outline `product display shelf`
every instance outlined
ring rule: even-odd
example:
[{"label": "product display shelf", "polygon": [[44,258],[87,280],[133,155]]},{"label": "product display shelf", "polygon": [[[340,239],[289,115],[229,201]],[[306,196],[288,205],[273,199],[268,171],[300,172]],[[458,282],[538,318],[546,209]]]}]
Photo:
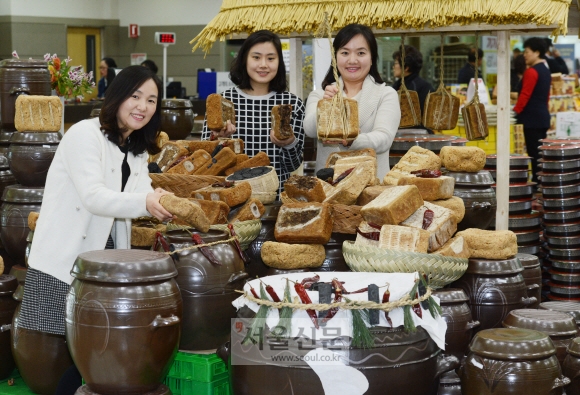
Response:
[{"label": "product display shelf", "polygon": [[[484,150],[488,155],[497,153],[496,152],[497,126],[489,124],[488,129],[489,134],[487,138],[483,140],[468,141],[465,146],[475,146]],[[523,125],[510,125],[510,153],[517,153],[521,154],[525,153],[525,142],[523,132]],[[465,128],[462,126],[458,126],[454,129],[441,131],[441,134],[458,136],[461,138],[466,138]]]}]

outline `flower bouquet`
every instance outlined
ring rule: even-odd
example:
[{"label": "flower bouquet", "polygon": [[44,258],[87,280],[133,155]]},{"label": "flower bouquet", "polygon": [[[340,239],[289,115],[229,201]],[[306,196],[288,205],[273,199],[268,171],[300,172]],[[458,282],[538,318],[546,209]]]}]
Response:
[{"label": "flower bouquet", "polygon": [[[58,96],[73,98],[81,97],[85,93],[92,93],[92,89],[95,85],[93,78],[93,72],[84,73],[81,66],[73,66],[69,65],[72,59],[68,57],[63,61],[55,54],[51,55],[48,53],[44,55],[44,59],[48,64],[48,68],[51,75],[51,89],[55,90]],[[15,50],[12,54],[15,58],[19,58]]]}]

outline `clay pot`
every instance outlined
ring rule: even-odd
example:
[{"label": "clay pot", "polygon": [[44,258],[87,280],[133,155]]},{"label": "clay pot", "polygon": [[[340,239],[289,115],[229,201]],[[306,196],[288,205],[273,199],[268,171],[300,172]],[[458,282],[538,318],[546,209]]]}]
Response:
[{"label": "clay pot", "polygon": [[7,59],[0,62],[0,118],[2,121],[2,129],[6,131],[15,131],[14,119],[15,117],[15,104],[16,98],[20,94],[51,96],[51,90],[50,82],[51,78],[46,61],[38,59]]},{"label": "clay pot", "polygon": [[21,133],[15,133],[12,135],[8,155],[10,163],[10,168],[13,174],[21,185],[26,186],[33,186],[44,187],[48,171],[53,159],[60,140],[60,133],[21,132]]},{"label": "clay pot", "polygon": [[[155,390],[141,395],[170,395],[172,394],[169,388],[165,385],[162,384]],[[91,390],[88,385],[82,385],[75,393],[75,395],[101,395]]]},{"label": "clay pot", "polygon": [[0,195],[1,197],[4,190],[7,186],[18,184],[18,183],[12,172],[9,168],[8,162],[8,158],[3,156],[0,153]]},{"label": "clay pot", "polygon": [[246,266],[246,270],[250,278],[262,277],[268,275],[268,266],[264,264],[261,258],[261,248],[264,242],[269,241],[275,241],[274,233],[274,229],[281,202],[276,202],[270,205],[265,205],[265,212],[261,219],[261,229],[259,234],[253,242],[249,246],[246,253],[250,259],[250,263]]},{"label": "clay pot", "polygon": [[440,150],[445,146],[451,146],[452,141],[456,139],[456,136],[436,135],[405,135],[407,136],[395,137],[389,152],[405,154],[408,150],[414,146],[419,146],[430,150],[439,155]]},{"label": "clay pot", "polygon": [[[531,161],[531,157],[522,155],[510,155],[509,160],[509,170],[528,170],[528,166]],[[497,163],[497,155],[493,154],[488,156],[487,154],[485,167],[491,169],[495,170]]]},{"label": "clay pot", "polygon": [[12,318],[17,307],[18,303],[12,296],[18,285],[16,277],[9,275],[4,275],[0,274],[0,380],[7,379],[14,369],[15,365],[10,346],[10,338]]},{"label": "clay pot", "polygon": [[39,213],[42,200],[44,187],[27,187],[20,185],[12,185],[5,188],[2,197],[2,204],[0,207],[0,237],[3,246],[16,264],[25,265],[24,259],[27,242],[26,239],[29,233],[28,220],[29,213],[34,211]]},{"label": "clay pot", "polygon": [[74,278],[67,296],[66,307],[66,339],[72,356],[81,375],[91,390],[99,394],[139,394],[157,390],[167,373],[176,354],[181,330],[182,301],[177,283],[173,278],[177,275],[173,262],[168,255],[153,251],[131,250],[98,250],[79,254],[70,273]]},{"label": "clay pot", "polygon": [[563,375],[570,378],[571,382],[566,388],[566,395],[580,395],[580,375],[578,374],[580,371],[580,338],[575,338],[569,343],[567,350],[567,354],[562,364],[562,371]]},{"label": "clay pot", "polygon": [[462,395],[461,385],[461,381],[459,377],[455,371],[450,371],[452,372],[448,372],[441,376],[439,383],[439,387],[437,395]]},{"label": "clay pot", "polygon": [[511,311],[503,322],[503,327],[510,328],[533,329],[547,334],[551,339],[556,350],[556,356],[559,362],[562,364],[566,355],[566,350],[572,339],[576,337],[577,333],[576,323],[571,315],[561,312],[547,310],[531,309],[519,309]]},{"label": "clay pot", "polygon": [[528,297],[526,284],[522,275],[523,267],[519,260],[515,258],[499,260],[469,259],[467,271],[460,279],[452,283],[450,287],[463,289],[469,298],[471,311],[474,319],[480,322],[481,326],[477,330],[501,327],[503,321],[510,311],[527,307],[536,302],[536,297]]},{"label": "clay pot", "polygon": [[580,328],[580,303],[573,302],[557,301],[550,301],[546,302],[542,302],[539,306],[539,309],[549,310],[567,313],[573,317],[578,328]]},{"label": "clay pot", "polygon": [[[460,363],[455,356],[441,357],[441,352],[423,328],[418,327],[416,332],[405,332],[402,327],[394,328],[373,327],[369,330],[374,340],[374,347],[369,349],[352,348],[349,338],[341,337],[336,338],[332,345],[332,353],[338,356],[346,366],[341,369],[355,368],[363,375],[368,384],[366,395],[373,395],[389,393],[389,395],[428,394],[436,391],[436,380],[440,375],[457,367]],[[283,395],[289,394],[316,395],[325,393],[320,376],[305,362],[298,364],[278,363],[264,360],[257,351],[258,345],[253,345],[245,352],[241,351],[240,343],[245,333],[232,332],[232,342],[229,371],[231,372],[233,395],[271,395],[274,388],[276,394]],[[264,347],[281,347],[284,355],[296,355],[303,358],[308,352],[318,347],[322,349],[322,341],[301,338],[291,339],[287,343],[267,337]],[[333,365],[328,375],[348,374]],[[242,325],[249,325],[249,321],[239,319]],[[327,375],[323,375],[323,380],[333,380]]]},{"label": "clay pot", "polygon": [[180,140],[184,139],[190,135],[193,128],[195,115],[193,112],[193,106],[190,100],[184,99],[163,99],[161,103],[161,130],[167,133],[170,140]]},{"label": "clay pot", "polygon": [[11,350],[18,370],[24,382],[34,394],[49,395],[54,394],[61,378],[64,373],[73,363],[66,341],[64,336],[26,329],[19,326],[20,304],[14,314],[12,323],[11,340]]},{"label": "clay pot", "polygon": [[563,376],[557,359],[555,355],[556,351],[549,337],[545,334],[534,330],[501,328],[482,331],[476,334],[470,345],[470,351],[464,364],[460,370],[462,389],[464,395],[480,395],[485,394],[504,395],[511,394],[515,395],[528,394],[562,394],[562,388],[570,382],[568,378]]},{"label": "clay pot", "polygon": [[[229,338],[231,326],[231,319],[236,318],[235,309],[231,304],[240,294],[235,291],[243,288],[243,282],[248,276],[244,269],[244,264],[232,242],[215,244],[209,248],[221,265],[214,265],[196,248],[183,251],[172,255],[178,273],[176,280],[179,286],[183,300],[183,317],[182,326],[183,330],[178,349],[193,351],[216,349]],[[167,232],[164,238],[178,250],[194,246],[189,232],[178,230]],[[219,242],[230,238],[226,232],[211,230],[207,233],[200,233],[192,229],[193,233],[199,234],[205,243]]]},{"label": "clay pot", "polygon": [[491,186],[495,183],[489,171],[481,171],[477,173],[457,172],[450,172],[446,174],[455,179],[455,184],[454,195],[462,199],[465,207],[465,215],[463,219],[457,226],[459,231],[471,228],[476,228],[486,230],[491,226],[495,219],[495,213],[497,206],[497,202],[495,192]]},{"label": "clay pot", "polygon": [[447,330],[445,336],[445,354],[455,355],[459,360],[463,359],[467,352],[473,333],[473,328],[479,326],[479,322],[472,319],[472,315],[468,303],[469,299],[462,289],[454,288],[446,288],[448,289],[436,290],[433,294],[439,298],[442,311],[442,317],[447,324]]},{"label": "clay pot", "polygon": [[14,132],[12,131],[7,131],[1,130],[0,133],[0,157],[4,157],[6,160],[6,165],[8,168],[8,153],[10,142],[11,137]]},{"label": "clay pot", "polygon": [[529,254],[518,253],[516,257],[520,262],[524,268],[522,275],[527,288],[528,297],[536,297],[536,302],[529,305],[528,307],[533,309],[539,306],[541,299],[542,273],[539,260],[537,256]]}]

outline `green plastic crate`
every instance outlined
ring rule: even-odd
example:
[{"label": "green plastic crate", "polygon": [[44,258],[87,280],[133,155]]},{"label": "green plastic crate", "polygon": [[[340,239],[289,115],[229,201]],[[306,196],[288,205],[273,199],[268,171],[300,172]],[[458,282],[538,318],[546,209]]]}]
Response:
[{"label": "green plastic crate", "polygon": [[204,382],[182,379],[174,377],[166,377],[165,383],[170,389],[173,395],[230,395],[231,391],[230,392],[229,376],[225,376],[211,382]]},{"label": "green plastic crate", "polygon": [[225,363],[215,354],[201,355],[203,354],[192,354],[181,352],[178,353],[170,370],[168,376],[182,379],[209,383],[217,379],[220,379],[228,375],[227,369]]}]

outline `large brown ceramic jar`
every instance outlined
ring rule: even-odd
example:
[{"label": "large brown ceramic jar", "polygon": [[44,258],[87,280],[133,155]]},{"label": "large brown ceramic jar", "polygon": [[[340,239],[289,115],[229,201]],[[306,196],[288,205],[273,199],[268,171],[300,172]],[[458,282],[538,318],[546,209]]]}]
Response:
[{"label": "large brown ceramic jar", "polygon": [[458,231],[464,230],[468,228],[488,229],[495,219],[495,213],[497,206],[496,194],[494,190],[491,186],[495,183],[489,171],[483,170],[477,173],[457,172],[450,172],[446,174],[455,179],[454,195],[462,199],[465,207],[465,214],[463,220],[458,225]]},{"label": "large brown ceramic jar", "polygon": [[18,184],[18,183],[12,172],[9,167],[8,162],[8,158],[0,154],[0,195],[1,197],[4,190],[7,186]]},{"label": "large brown ceramic jar", "polygon": [[476,334],[470,345],[470,351],[465,362],[460,369],[460,373],[463,395],[514,395],[531,394],[554,395],[563,393],[563,387],[571,381],[563,376],[557,359],[555,355],[556,351],[550,338],[544,333],[538,331],[523,329],[500,328],[481,331]]},{"label": "large brown ceramic jar", "polygon": [[458,280],[452,283],[450,287],[463,289],[468,296],[471,310],[474,319],[480,322],[481,326],[477,330],[501,327],[502,322],[511,310],[524,308],[537,301],[534,297],[528,297],[527,290],[522,273],[524,269],[518,259],[514,258],[502,260],[469,259],[468,267],[465,274]]},{"label": "large brown ceramic jar", "polygon": [[558,301],[549,301],[540,303],[539,308],[540,309],[550,310],[562,312],[569,314],[573,317],[578,328],[580,329],[580,303],[576,302]]},{"label": "large brown ceramic jar", "polygon": [[547,310],[531,309],[520,309],[511,311],[503,322],[503,326],[507,328],[517,328],[537,330],[547,334],[551,339],[556,349],[556,357],[561,364],[566,356],[566,350],[571,341],[577,336],[577,327],[572,317],[568,314],[561,312]]},{"label": "large brown ceramic jar", "polygon": [[[374,347],[367,349],[352,347],[349,337],[338,337],[332,343],[332,352],[346,367],[332,366],[324,376],[326,380],[332,380],[332,375],[349,375],[347,367],[354,368],[364,375],[369,387],[364,395],[393,395],[428,394],[436,392],[438,376],[459,366],[459,360],[453,356],[442,356],[441,351],[423,328],[418,327],[416,332],[405,332],[403,327],[393,328],[374,327],[369,330],[374,340]],[[246,346],[237,347],[243,339],[245,331],[232,331],[232,344],[229,370],[232,378],[233,395],[288,395],[292,394],[311,395],[325,394],[320,376],[307,363],[293,364],[286,362],[265,362],[263,357],[257,350],[260,345],[251,345],[249,351]],[[323,346],[321,341],[301,338],[294,338],[286,342],[267,337],[264,347],[276,350],[274,354],[303,358],[312,350]],[[238,319],[242,325],[249,325],[249,321]],[[346,388],[344,394],[349,393]]]},{"label": "large brown ceramic jar", "polygon": [[[177,250],[186,249],[173,255],[172,254],[178,274],[176,278],[183,300],[183,329],[179,349],[192,351],[207,350],[214,350],[227,341],[230,335],[231,319],[236,316],[232,301],[241,295],[235,291],[243,288],[243,280],[247,278],[242,260],[232,241],[216,244],[208,247],[220,264],[211,263],[197,248],[191,248],[196,245],[192,240],[191,233],[187,231],[176,230],[167,232],[165,236],[167,240]],[[211,230],[207,233],[200,233],[193,229],[190,231],[200,236],[205,243],[221,242],[229,239],[229,235],[223,231]]]},{"label": "large brown ceramic jar", "polygon": [[19,302],[13,299],[13,294],[19,284],[15,276],[0,274],[0,380],[7,378],[11,373],[15,366],[10,346],[10,332],[13,315]]},{"label": "large brown ceramic jar", "polygon": [[2,130],[7,131],[15,131],[14,119],[15,117],[15,102],[18,95],[22,94],[51,96],[51,90],[50,81],[51,77],[48,68],[47,62],[43,60],[26,59],[7,59],[0,62],[0,106],[2,126]]},{"label": "large brown ceramic jar", "polygon": [[12,134],[8,155],[12,173],[21,185],[28,186],[37,186],[41,187],[45,185],[48,170],[53,159],[60,140],[60,133],[23,132]]},{"label": "large brown ceramic jar", "polygon": [[246,266],[246,270],[250,278],[261,277],[269,275],[268,271],[269,267],[265,265],[261,258],[261,249],[264,242],[269,241],[275,241],[274,230],[275,225],[281,203],[280,202],[276,202],[270,205],[265,205],[265,212],[261,219],[261,227],[259,235],[252,242],[246,251],[247,254],[250,259],[250,263]]},{"label": "large brown ceramic jar", "polygon": [[[8,153],[10,142],[11,136],[16,132],[10,131],[8,131],[0,130],[0,157],[5,157],[7,161],[8,159]],[[6,166],[8,166],[8,162],[6,162]]]},{"label": "large brown ceramic jar", "polygon": [[70,273],[75,278],[68,292],[66,303],[66,337],[71,354],[81,375],[91,390],[101,395],[116,394],[143,394],[157,389],[170,367],[177,350],[181,328],[182,302],[178,286],[173,278],[177,275],[173,262],[167,254],[152,251],[134,250],[100,250],[86,252],[79,255]]},{"label": "large brown ceramic jar", "polygon": [[39,212],[42,200],[44,189],[43,187],[27,187],[20,185],[13,185],[5,188],[2,197],[2,204],[0,207],[0,237],[3,246],[15,263],[21,265],[25,265],[25,251],[27,243],[26,239],[30,230],[28,226],[28,216],[30,212]]},{"label": "large brown ceramic jar", "polygon": [[[172,393],[168,387],[166,385],[162,384],[156,390],[142,394],[140,395],[171,395]],[[77,390],[74,395],[101,395],[91,390],[88,385],[84,385],[77,389]]]},{"label": "large brown ceramic jar", "polygon": [[186,99],[163,99],[161,103],[161,130],[167,133],[171,141],[184,139],[190,135],[193,129],[195,116],[192,103]]},{"label": "large brown ceramic jar", "polygon": [[455,371],[450,371],[452,372],[448,372],[441,376],[439,383],[439,387],[437,395],[462,395],[461,384],[460,378]]},{"label": "large brown ceramic jar", "polygon": [[473,320],[470,308],[468,304],[469,299],[462,289],[454,288],[436,290],[433,294],[439,298],[442,311],[441,315],[447,324],[447,330],[445,336],[445,354],[455,355],[460,361],[467,353],[469,344],[473,334],[473,328],[479,327],[479,322]]},{"label": "large brown ceramic jar", "polygon": [[520,262],[524,268],[522,275],[524,277],[524,281],[527,287],[527,292],[529,297],[534,297],[538,300],[534,303],[530,304],[529,308],[538,308],[541,301],[542,273],[539,260],[539,259],[536,255],[518,253],[516,257]]},{"label": "large brown ceramic jar", "polygon": [[[65,336],[30,330],[23,328],[19,325],[20,305],[18,305],[13,317],[11,335],[11,350],[18,370],[24,382],[32,392],[42,395],[53,395],[63,374],[73,363],[66,341]],[[20,303],[23,295],[22,283],[14,294],[15,299]]]},{"label": "large brown ceramic jar", "polygon": [[571,383],[566,387],[566,395],[580,395],[580,337],[574,339],[569,345],[567,351],[567,355],[562,365],[562,369],[563,375],[571,379]]}]

